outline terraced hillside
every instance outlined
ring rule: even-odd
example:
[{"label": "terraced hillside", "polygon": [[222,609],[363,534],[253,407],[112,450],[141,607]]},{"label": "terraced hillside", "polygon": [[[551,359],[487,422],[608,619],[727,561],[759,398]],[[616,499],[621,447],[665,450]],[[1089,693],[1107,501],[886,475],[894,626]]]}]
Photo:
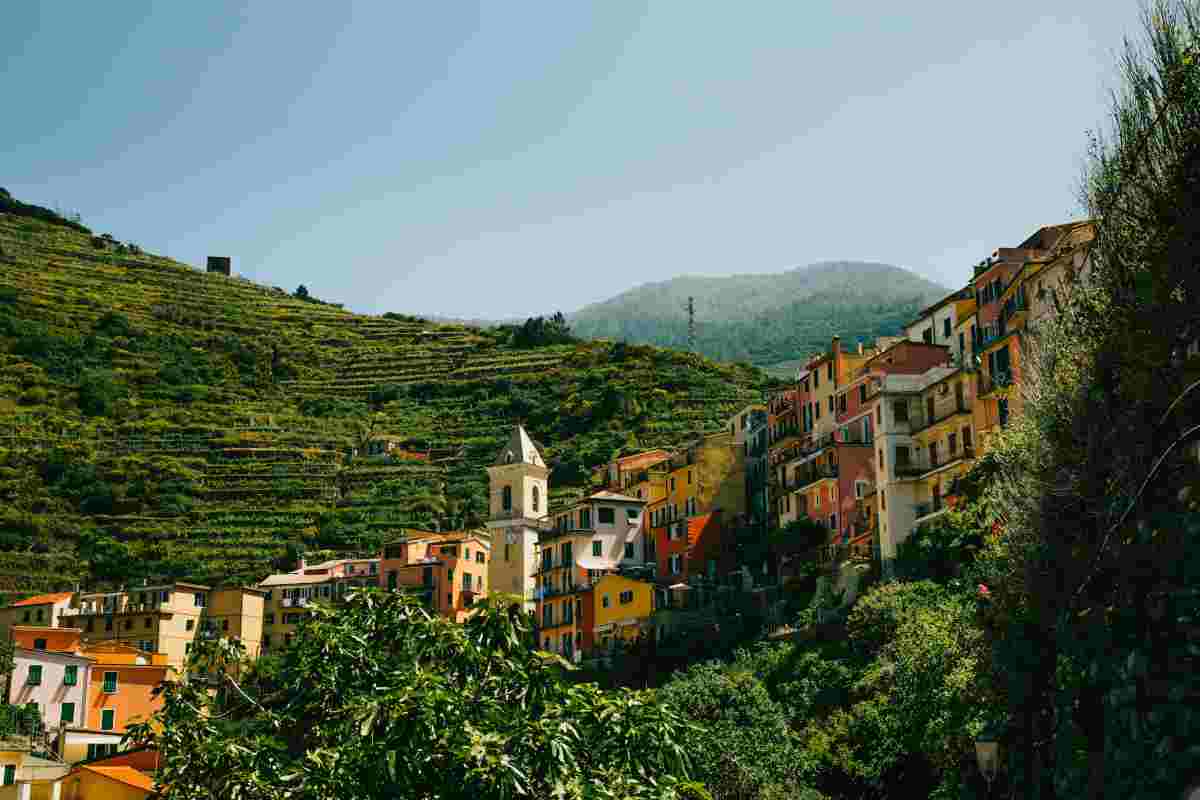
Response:
[{"label": "terraced hillside", "polygon": [[715,429],[738,407],[761,396],[765,377],[749,367],[716,364],[682,352],[591,342],[516,350],[504,331],[362,316],[233,277],[209,274],[49,219],[0,212],[0,593],[120,583],[171,576],[213,583],[257,578],[305,548],[313,555],[372,552],[402,527],[475,525],[486,514],[485,466],[519,418],[544,445],[560,496],[581,490],[590,468],[625,447],[673,446],[695,432]]}]

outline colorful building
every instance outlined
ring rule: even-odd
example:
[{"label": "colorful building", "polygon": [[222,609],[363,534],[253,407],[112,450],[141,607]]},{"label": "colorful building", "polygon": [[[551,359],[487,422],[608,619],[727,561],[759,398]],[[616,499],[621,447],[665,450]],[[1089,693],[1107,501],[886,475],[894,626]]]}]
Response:
[{"label": "colorful building", "polygon": [[59,800],[64,779],[70,767],[64,763],[32,755],[32,747],[28,737],[0,737],[0,800]]},{"label": "colorful building", "polygon": [[18,625],[42,627],[58,627],[64,610],[70,606],[73,595],[70,591],[39,595],[16,601],[8,606],[0,607],[0,637],[8,638],[11,627]]},{"label": "colorful building", "polygon": [[[81,629],[84,640],[90,642],[108,641],[123,643],[140,651],[164,655],[172,668],[181,672],[196,636],[205,630],[217,634],[246,636],[247,649],[257,649],[253,638],[258,626],[260,595],[253,589],[233,588],[214,590],[207,586],[181,582],[174,582],[122,591],[76,594],[60,615],[60,624]],[[219,611],[215,618],[209,611],[210,605]],[[244,616],[234,619],[234,609]]]},{"label": "colorful building", "polygon": [[[23,629],[38,634],[35,643],[44,645],[36,649],[18,645],[14,648],[14,668],[9,680],[8,702],[15,705],[36,707],[47,730],[56,734],[66,727],[87,724],[89,688],[93,659],[80,653],[78,631],[72,631],[75,635],[73,642],[67,637],[53,637],[54,629]],[[46,649],[48,644],[72,646],[62,649]]]},{"label": "colorful building", "polygon": [[654,608],[654,585],[647,581],[615,573],[608,573],[598,577],[578,594],[576,601],[581,634],[578,649],[583,657],[600,657],[612,654],[620,644],[629,642],[648,629]]},{"label": "colorful building", "polygon": [[312,603],[320,601],[329,604],[341,602],[347,593],[355,589],[377,586],[379,578],[379,558],[332,560],[309,566],[302,557],[295,571],[268,576],[256,587],[262,598],[262,621],[261,652],[268,653],[290,645],[298,625]]},{"label": "colorful building", "polygon": [[460,531],[412,536],[386,545],[381,560],[380,586],[388,591],[405,591],[418,594],[434,613],[456,621],[462,621],[478,599],[486,596],[491,556],[491,541],[486,533]]},{"label": "colorful building", "polygon": [[64,760],[73,763],[117,751],[121,739],[130,724],[149,720],[162,704],[161,696],[155,696],[155,689],[167,678],[170,668],[165,654],[144,652],[120,642],[108,641],[83,646],[81,654],[92,660],[87,685],[85,713],[80,724],[64,727],[60,741],[60,752]]},{"label": "colorful building", "polygon": [[645,501],[606,490],[601,490],[553,514],[553,523],[541,531],[538,544],[540,560],[533,576],[535,584],[537,638],[543,649],[574,659],[582,658],[586,630],[580,616],[583,594],[603,575],[645,568],[647,563],[643,526]]}]

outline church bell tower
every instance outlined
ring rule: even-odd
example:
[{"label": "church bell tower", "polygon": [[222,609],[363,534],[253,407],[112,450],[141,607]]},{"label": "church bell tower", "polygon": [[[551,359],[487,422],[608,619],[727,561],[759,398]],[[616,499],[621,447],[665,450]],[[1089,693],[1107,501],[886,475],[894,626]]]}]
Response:
[{"label": "church bell tower", "polygon": [[489,583],[492,592],[520,595],[527,610],[533,611],[534,573],[536,568],[539,524],[547,517],[549,471],[537,447],[522,425],[517,425],[506,444],[489,468],[489,527],[492,542]]}]

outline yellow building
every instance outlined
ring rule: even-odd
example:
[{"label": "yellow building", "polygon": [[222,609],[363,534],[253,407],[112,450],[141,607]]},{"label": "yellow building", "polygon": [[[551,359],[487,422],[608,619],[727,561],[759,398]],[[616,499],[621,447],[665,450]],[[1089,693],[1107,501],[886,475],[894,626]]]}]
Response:
[{"label": "yellow building", "polygon": [[85,764],[75,768],[63,782],[64,790],[61,800],[144,800],[150,796],[154,788],[154,781],[148,774],[127,765]]},{"label": "yellow building", "polygon": [[60,800],[63,780],[70,768],[67,764],[38,757],[31,755],[30,740],[26,737],[0,737],[0,800]]},{"label": "yellow building", "polygon": [[959,493],[958,481],[970,468],[975,459],[973,417],[975,380],[973,374],[959,368],[923,387],[919,399],[919,409],[913,409],[910,416],[912,449],[912,458],[908,471],[901,477],[914,483],[912,495],[914,499],[913,519],[915,526],[944,511],[954,503]]},{"label": "yellow building", "polygon": [[204,631],[216,636],[241,637],[248,650],[257,655],[261,630],[262,596],[257,590],[238,587],[214,590],[205,585],[176,582],[110,593],[84,593],[77,595],[61,613],[60,624],[81,629],[86,642],[117,641],[148,653],[165,655],[169,666],[181,672],[197,635]]},{"label": "yellow building", "polygon": [[580,595],[580,605],[582,629],[582,649],[585,654],[596,655],[612,652],[618,643],[630,641],[636,638],[640,632],[648,627],[653,610],[654,585],[648,581],[638,580],[618,574],[607,574],[595,580],[589,588]]},{"label": "yellow building", "polygon": [[340,602],[352,589],[378,586],[380,558],[333,560],[309,566],[302,558],[294,572],[271,575],[256,586],[262,593],[262,622],[261,653],[268,653],[290,645],[302,616],[307,614],[310,604],[319,601],[329,604]]}]

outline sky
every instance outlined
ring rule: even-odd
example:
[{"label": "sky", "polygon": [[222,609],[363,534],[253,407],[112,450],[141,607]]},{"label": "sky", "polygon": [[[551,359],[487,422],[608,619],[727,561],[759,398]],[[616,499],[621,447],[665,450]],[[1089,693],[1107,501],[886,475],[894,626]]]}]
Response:
[{"label": "sky", "polygon": [[1122,36],[1138,32],[1136,0],[1009,0],[1004,3],[926,1],[652,2],[253,2],[152,3],[124,0],[116,3],[23,2],[6,7],[0,33],[0,184],[21,200],[79,213],[91,229],[201,267],[207,255],[231,255],[235,273],[290,290],[304,283],[313,295],[361,311],[498,319],[574,310],[636,286],[681,275],[775,272],[827,259],[894,263],[950,287],[962,286],[974,265],[997,247],[1015,245],[1040,226],[1082,217],[1077,191],[1090,131],[1104,126]]}]

